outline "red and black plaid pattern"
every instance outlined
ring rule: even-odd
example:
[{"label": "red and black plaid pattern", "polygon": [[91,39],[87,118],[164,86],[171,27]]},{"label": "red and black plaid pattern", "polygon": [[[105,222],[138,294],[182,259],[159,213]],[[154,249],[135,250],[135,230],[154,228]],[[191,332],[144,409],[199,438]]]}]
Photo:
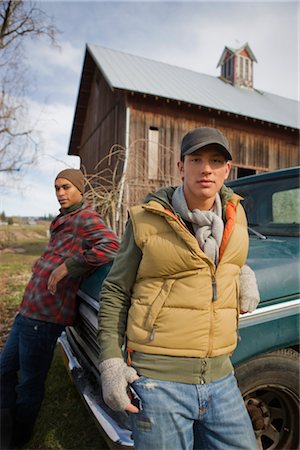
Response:
[{"label": "red and black plaid pattern", "polygon": [[104,223],[98,214],[88,205],[83,205],[78,209],[65,215],[61,214],[54,219],[50,227],[50,241],[42,256],[37,260],[32,269],[33,273],[24,293],[23,299],[19,310],[21,314],[35,319],[67,325],[73,324],[75,319],[77,309],[76,294],[81,278],[68,275],[58,283],[55,295],[51,295],[47,288],[48,279],[52,271],[70,257],[80,265],[87,265],[92,269],[112,260],[118,251],[119,247],[118,238]]}]

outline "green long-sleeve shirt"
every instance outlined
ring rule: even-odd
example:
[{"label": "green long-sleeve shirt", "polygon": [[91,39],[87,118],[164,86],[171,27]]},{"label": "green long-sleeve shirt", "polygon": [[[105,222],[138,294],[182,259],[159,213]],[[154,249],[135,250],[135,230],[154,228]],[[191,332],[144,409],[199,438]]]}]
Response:
[{"label": "green long-sleeve shirt", "polygon": [[[103,284],[101,295],[101,305],[99,313],[99,342],[101,350],[100,357],[100,362],[113,357],[124,357],[123,349],[125,339],[128,313],[131,303],[131,296],[142,255],[141,251],[135,242],[132,224],[129,219],[126,227],[121,244],[120,250],[106,279]],[[181,357],[147,354],[139,352],[132,352],[131,357],[133,367],[142,375],[157,379],[187,383],[197,383],[209,382],[229,374],[233,368],[228,354],[213,358],[201,358]]]}]

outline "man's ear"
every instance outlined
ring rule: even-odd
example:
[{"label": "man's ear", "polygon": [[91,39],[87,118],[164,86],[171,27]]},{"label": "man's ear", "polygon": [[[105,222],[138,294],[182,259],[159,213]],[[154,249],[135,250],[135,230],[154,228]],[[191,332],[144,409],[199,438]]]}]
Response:
[{"label": "man's ear", "polygon": [[180,160],[180,161],[177,162],[178,171],[181,178],[183,181],[184,175],[184,162]]},{"label": "man's ear", "polygon": [[226,163],[226,167],[225,180],[228,178],[230,172],[231,166],[231,164],[228,160]]}]

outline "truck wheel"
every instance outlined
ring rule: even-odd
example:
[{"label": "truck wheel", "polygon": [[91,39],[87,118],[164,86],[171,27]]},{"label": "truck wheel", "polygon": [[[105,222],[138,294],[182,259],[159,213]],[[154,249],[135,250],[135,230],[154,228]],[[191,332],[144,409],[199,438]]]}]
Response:
[{"label": "truck wheel", "polygon": [[251,418],[257,441],[257,445],[260,450],[287,449],[298,449],[299,441],[299,353],[291,349],[284,349],[259,356],[242,364],[235,369],[235,374],[247,409]]}]

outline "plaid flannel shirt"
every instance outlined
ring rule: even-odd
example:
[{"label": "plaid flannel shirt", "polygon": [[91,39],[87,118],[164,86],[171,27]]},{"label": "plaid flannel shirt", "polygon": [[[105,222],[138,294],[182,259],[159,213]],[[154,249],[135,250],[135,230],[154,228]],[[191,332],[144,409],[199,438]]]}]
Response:
[{"label": "plaid flannel shirt", "polygon": [[118,238],[104,223],[98,214],[89,206],[82,203],[77,210],[65,214],[61,213],[52,222],[50,228],[50,239],[47,247],[42,255],[35,263],[32,269],[32,276],[25,290],[19,311],[22,315],[39,320],[66,325],[73,325],[76,316],[77,308],[76,294],[81,280],[81,276],[74,276],[70,273],[57,284],[56,294],[52,295],[47,289],[48,279],[53,270],[70,258],[81,267],[86,266],[86,272],[112,260],[118,251],[119,247]]}]

